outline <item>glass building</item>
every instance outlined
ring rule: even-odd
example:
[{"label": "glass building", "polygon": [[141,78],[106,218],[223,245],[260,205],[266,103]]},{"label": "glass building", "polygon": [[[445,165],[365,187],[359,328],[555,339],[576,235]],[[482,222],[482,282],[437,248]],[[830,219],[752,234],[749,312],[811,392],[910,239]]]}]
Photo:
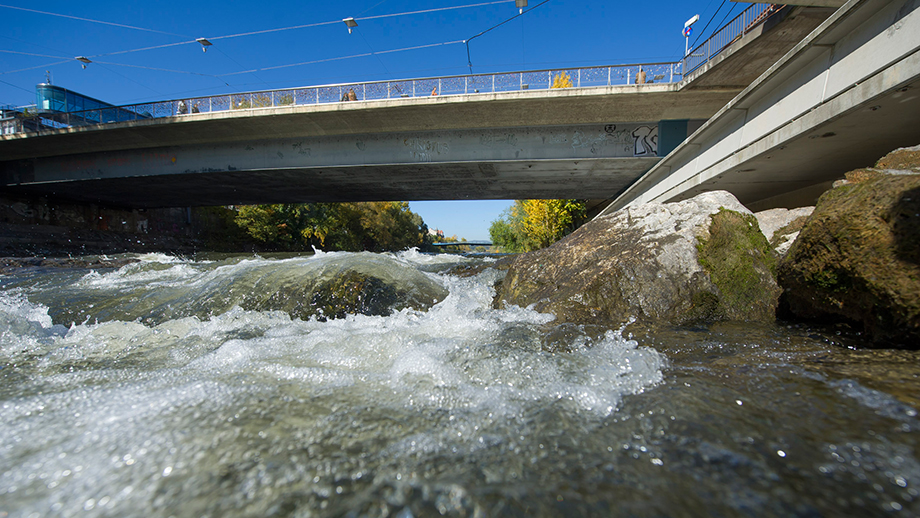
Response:
[{"label": "glass building", "polygon": [[43,83],[36,86],[36,107],[41,116],[66,125],[76,125],[118,122],[150,118],[150,114],[143,114],[127,109],[116,107],[110,104],[58,86]]}]

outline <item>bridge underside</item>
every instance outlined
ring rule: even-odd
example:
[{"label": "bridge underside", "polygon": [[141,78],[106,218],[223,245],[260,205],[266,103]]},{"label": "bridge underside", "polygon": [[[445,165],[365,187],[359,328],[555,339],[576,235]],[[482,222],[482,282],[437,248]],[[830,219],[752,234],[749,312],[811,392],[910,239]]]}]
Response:
[{"label": "bridge underside", "polygon": [[262,140],[51,156],[0,164],[0,178],[5,192],[69,199],[75,201],[136,208],[296,202],[481,199],[612,198],[657,163],[659,124],[640,123],[484,129],[467,129]]},{"label": "bridge underside", "polygon": [[920,14],[920,3],[868,0],[846,4],[763,75],[609,205],[604,214],[628,205],[676,201],[710,190],[728,190],[751,210],[810,205],[848,170],[870,166],[882,156],[896,148],[917,145],[920,140]]},{"label": "bridge underside", "polygon": [[592,198],[612,198],[654,165],[660,159],[654,158],[614,158],[570,160],[513,161],[497,163],[477,162],[279,169],[144,176],[29,184],[5,188],[6,193],[67,199],[75,201],[134,208],[190,206],[209,206],[235,204],[416,200],[582,198],[587,194]]}]

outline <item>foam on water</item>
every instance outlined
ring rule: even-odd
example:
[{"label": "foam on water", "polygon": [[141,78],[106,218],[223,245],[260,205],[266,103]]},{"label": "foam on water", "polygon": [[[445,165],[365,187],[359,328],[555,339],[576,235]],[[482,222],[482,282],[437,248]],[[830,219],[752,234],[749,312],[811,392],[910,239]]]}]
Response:
[{"label": "foam on water", "polygon": [[[488,269],[469,279],[438,273],[469,260],[455,256],[427,256],[411,251],[398,254],[330,253],[280,260],[250,257],[203,263],[151,255],[119,270],[31,272],[5,278],[0,295],[0,516],[529,516],[592,515],[677,516],[827,516],[920,511],[917,410],[850,377],[840,379],[810,371],[816,357],[825,362],[829,347],[779,329],[747,325],[653,331],[641,339],[668,353],[670,359],[614,330],[555,323],[553,316],[522,307],[493,308],[494,286],[503,273]],[[429,310],[401,309],[384,316],[353,314],[325,321],[275,309],[255,309],[255,302],[271,297],[280,302],[310,291],[295,290],[354,270],[385,279],[407,292],[441,293]]]},{"label": "foam on water", "polygon": [[[344,432],[343,440],[376,459],[367,466],[387,478],[386,465],[424,462],[432,456],[465,454],[508,446],[529,433],[521,423],[550,405],[573,418],[596,422],[614,412],[624,396],[640,392],[662,380],[662,357],[611,331],[593,344],[570,353],[544,352],[538,343],[507,342],[502,335],[550,324],[554,317],[519,307],[497,310],[490,308],[496,271],[465,279],[424,273],[447,288],[450,295],[427,311],[404,309],[386,317],[355,315],[327,322],[295,319],[280,311],[248,311],[236,306],[208,317],[182,316],[154,324],[122,320],[76,323],[67,328],[53,323],[45,306],[29,302],[22,294],[0,293],[0,345],[8,363],[3,372],[17,386],[4,389],[0,417],[0,494],[10,515],[133,514],[138,509],[166,515],[175,503],[160,500],[172,491],[169,480],[179,478],[203,491],[220,491],[213,481],[205,480],[214,469],[228,469],[246,457],[252,437],[272,436],[277,444],[270,452],[314,448],[318,437]],[[243,272],[258,269],[265,280],[273,275],[263,259],[247,259],[230,264],[206,265],[169,261],[157,256],[112,272],[90,274],[77,281],[73,291],[177,289],[208,290],[207,286],[227,286]],[[289,467],[289,483],[309,486],[328,469],[335,476],[349,476],[351,464],[339,466],[335,447]],[[336,261],[381,261],[368,255],[321,253],[311,258],[276,261],[269,265],[282,269],[336,266]],[[395,259],[406,269],[429,258],[408,252]],[[373,433],[342,431],[340,422],[357,419]],[[184,493],[183,514],[195,514],[193,491]]]}]

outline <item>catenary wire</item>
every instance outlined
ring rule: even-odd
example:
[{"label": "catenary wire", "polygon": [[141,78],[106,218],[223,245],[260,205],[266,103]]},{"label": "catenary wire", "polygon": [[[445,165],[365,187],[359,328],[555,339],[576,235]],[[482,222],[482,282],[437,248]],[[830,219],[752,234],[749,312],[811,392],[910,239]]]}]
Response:
[{"label": "catenary wire", "polygon": [[72,59],[62,56],[46,55],[42,54],[30,53],[8,50],[0,49],[0,52],[5,53],[30,56],[51,58],[58,59]]},{"label": "catenary wire", "polygon": [[356,54],[347,56],[335,57],[296,63],[280,65],[224,74],[221,74],[215,77],[224,77],[256,72],[307,65],[355,58],[371,56],[377,54],[384,54],[442,46],[460,43],[464,42],[462,40],[415,46],[397,49]]},{"label": "catenary wire", "polygon": [[183,35],[145,28],[110,22],[86,18],[32,9],[21,7],[0,4],[0,8],[5,8],[40,14],[77,20],[87,22],[102,24],[112,26],[168,35],[175,36],[184,37]]},{"label": "catenary wire", "polygon": [[471,74],[472,72],[472,67],[469,43],[470,41],[491,31],[507,23],[532,11],[549,2],[551,0],[544,0],[544,1],[529,9],[522,11],[518,14],[511,17],[463,41],[466,47],[468,58],[468,64]]},{"label": "catenary wire", "polygon": [[703,29],[698,35],[694,42],[690,46],[691,48],[695,48],[696,44],[705,33],[712,21],[725,4],[727,0],[723,0],[722,2],[713,15],[709,17],[709,19]]},{"label": "catenary wire", "polygon": [[[341,20],[328,21],[278,28],[227,35],[206,37],[206,39],[212,42],[227,39],[264,34],[343,23]],[[357,18],[356,21],[369,20],[400,16],[405,16],[460,9],[478,7],[510,2],[511,0],[501,0],[496,1],[422,10],[388,14]],[[112,52],[93,55],[88,55],[89,58],[100,57],[144,51],[181,45],[194,44],[199,42],[193,39],[185,41],[149,47]]]}]

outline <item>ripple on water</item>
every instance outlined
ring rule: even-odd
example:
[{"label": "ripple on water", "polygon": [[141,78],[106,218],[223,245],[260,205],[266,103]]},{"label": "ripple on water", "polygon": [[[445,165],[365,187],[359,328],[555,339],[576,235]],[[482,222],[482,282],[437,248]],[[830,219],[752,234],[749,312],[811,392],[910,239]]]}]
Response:
[{"label": "ripple on water", "polygon": [[[520,307],[492,310],[493,284],[502,274],[491,270],[465,279],[434,273],[457,261],[409,253],[399,255],[327,254],[279,261],[251,258],[208,263],[147,258],[139,266],[98,274],[43,293],[40,305],[26,286],[0,293],[0,438],[0,495],[11,516],[46,515],[176,516],[327,515],[633,515],[637,516],[764,515],[832,515],[851,510],[866,514],[897,510],[916,513],[920,471],[914,409],[852,378],[818,374],[802,366],[828,347],[775,328],[658,330],[630,340],[619,331],[555,325],[551,316]],[[324,322],[294,318],[282,311],[256,311],[212,301],[208,310],[147,321],[143,318],[80,321],[64,328],[51,317],[85,293],[117,293],[138,301],[165,287],[242,286],[230,280],[249,279],[246,289],[267,290],[288,271],[343,263],[407,270],[447,289],[449,295],[426,311],[403,309],[386,316],[353,315]],[[101,288],[109,278],[118,289]]]}]

